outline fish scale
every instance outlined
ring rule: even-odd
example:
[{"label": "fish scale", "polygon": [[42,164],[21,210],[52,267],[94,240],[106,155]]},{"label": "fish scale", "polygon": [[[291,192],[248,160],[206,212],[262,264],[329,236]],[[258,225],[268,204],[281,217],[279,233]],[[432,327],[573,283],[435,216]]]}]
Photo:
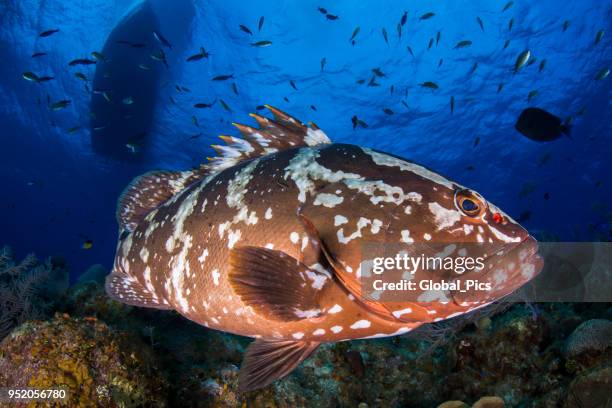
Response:
[{"label": "fish scale", "polygon": [[[117,214],[121,228],[114,269],[107,279],[106,290],[112,298],[133,305],[173,310],[204,326],[258,339],[248,348],[239,379],[242,391],[261,387],[287,374],[322,343],[363,338],[385,337],[406,333],[419,325],[463,314],[506,295],[540,272],[541,263],[533,254],[537,245],[524,229],[490,203],[437,173],[401,158],[354,145],[333,144],[315,124],[307,125],[271,106],[274,120],[252,114],[260,128],[236,124],[244,138],[222,137],[227,145],[215,147],[220,156],[190,172],[150,172],[133,181],[121,197]],[[361,284],[365,265],[361,250],[364,243],[409,245],[429,241],[441,243],[487,242],[496,248],[510,248],[486,259],[492,271],[483,277],[494,283],[492,294],[478,298],[457,294],[420,293],[416,301],[380,302],[363,294]],[[456,205],[457,194],[468,194],[483,205],[478,218],[464,215]],[[428,271],[419,271],[419,278],[441,278]],[[448,302],[426,302],[441,296]],[[502,217],[504,225],[493,221]]]}]

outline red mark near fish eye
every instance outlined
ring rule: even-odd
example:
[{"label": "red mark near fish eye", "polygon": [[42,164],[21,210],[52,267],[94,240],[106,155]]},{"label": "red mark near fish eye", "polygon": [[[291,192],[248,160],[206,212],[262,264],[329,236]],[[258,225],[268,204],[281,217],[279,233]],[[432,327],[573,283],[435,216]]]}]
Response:
[{"label": "red mark near fish eye", "polygon": [[504,220],[504,219],[503,215],[497,212],[493,214],[493,221],[498,224],[502,223]]}]

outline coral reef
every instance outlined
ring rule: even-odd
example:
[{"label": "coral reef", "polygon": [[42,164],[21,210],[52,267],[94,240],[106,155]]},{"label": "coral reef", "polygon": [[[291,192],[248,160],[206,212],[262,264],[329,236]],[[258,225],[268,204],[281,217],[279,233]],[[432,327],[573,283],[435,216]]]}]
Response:
[{"label": "coral reef", "polygon": [[602,351],[609,347],[612,347],[612,321],[605,319],[591,319],[579,325],[566,341],[565,352],[566,357],[575,357],[584,352],[591,351]]},{"label": "coral reef", "polygon": [[6,245],[0,251],[0,340],[6,336],[13,328],[29,320],[48,317],[57,300],[67,288],[68,282],[68,272],[61,258],[50,258],[41,264],[34,255],[30,254],[20,262],[15,261],[11,249]]},{"label": "coral reef", "polygon": [[564,406],[566,408],[572,408],[576,407],[583,408],[593,408],[608,407],[612,402],[612,394],[610,390],[612,387],[612,367],[608,366],[609,367],[599,368],[585,372],[572,381],[569,388],[568,397]]},{"label": "coral reef", "polygon": [[167,384],[154,365],[155,357],[140,340],[127,334],[114,332],[106,325],[93,318],[83,319],[73,319],[66,315],[57,315],[54,319],[44,322],[29,322],[16,329],[0,343],[0,385],[15,388],[31,387],[45,389],[52,387],[64,387],[67,391],[70,406],[79,407],[99,406],[104,407],[159,407],[166,406]]},{"label": "coral reef", "polygon": [[[504,408],[505,406],[503,399],[495,396],[487,396],[481,398],[472,405],[471,408]],[[462,401],[453,400],[442,403],[436,408],[470,408],[470,405],[469,405]]]},{"label": "coral reef", "polygon": [[[554,303],[535,305],[515,304],[496,315],[478,314],[476,320],[450,322],[427,329],[420,337],[411,334],[394,338],[345,342],[324,345],[289,376],[263,389],[243,394],[237,391],[238,373],[244,351],[251,340],[200,327],[171,311],[152,310],[124,305],[109,299],[100,283],[89,279],[72,286],[58,308],[73,318],[58,318],[46,323],[27,323],[5,340],[2,350],[16,342],[22,332],[31,333],[33,327],[53,344],[55,334],[49,327],[61,327],[72,338],[75,356],[82,343],[94,355],[114,356],[111,365],[129,367],[129,350],[137,349],[137,364],[126,373],[120,371],[113,374],[131,381],[130,373],[137,373],[144,388],[126,387],[122,398],[140,401],[143,394],[158,397],[148,405],[192,407],[355,407],[364,408],[389,407],[429,408],[434,407],[528,407],[539,408],[568,407],[596,407],[608,390],[612,368],[612,349],[595,346],[577,354],[567,354],[568,346],[588,333],[604,333],[609,320],[593,324],[593,319],[603,319],[611,314],[607,304],[564,304]],[[87,362],[90,357],[80,357],[91,376],[101,385],[109,377]],[[11,371],[21,363],[3,353],[1,371]],[[97,400],[98,406],[114,406],[115,400]],[[34,365],[34,358],[19,356],[29,365]],[[114,344],[121,352],[113,355],[109,344]],[[41,367],[49,361],[39,355]],[[129,346],[119,346],[121,340],[128,340]],[[95,348],[101,348],[101,354],[96,354]]]}]

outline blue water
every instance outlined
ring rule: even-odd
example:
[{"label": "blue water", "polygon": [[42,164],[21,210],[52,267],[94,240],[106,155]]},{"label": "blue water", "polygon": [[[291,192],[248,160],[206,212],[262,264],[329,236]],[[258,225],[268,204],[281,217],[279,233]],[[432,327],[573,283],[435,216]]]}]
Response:
[{"label": "blue water", "polygon": [[[429,167],[477,191],[515,217],[529,210],[532,216],[523,224],[533,231],[551,232],[563,240],[606,239],[609,235],[612,191],[609,179],[612,169],[611,79],[594,80],[599,69],[612,67],[612,2],[591,0],[562,2],[551,0],[535,2],[517,0],[507,11],[501,11],[507,1],[337,1],[333,2],[289,1],[153,1],[144,6],[133,1],[4,0],[0,5],[0,189],[0,244],[11,244],[18,254],[34,251],[40,256],[61,255],[67,258],[74,277],[96,262],[111,266],[116,243],[115,200],[132,177],[154,168],[186,169],[214,154],[209,144],[218,143],[217,134],[236,134],[230,121],[253,124],[247,114],[267,102],[305,121],[314,121],[334,141],[358,144],[401,155]],[[144,7],[148,7],[147,24],[154,24],[174,47],[164,48],[149,34],[145,49],[132,48],[154,72],[140,71],[130,59],[69,68],[68,62],[103,49],[111,32]],[[130,135],[115,117],[112,132],[101,130],[110,147],[103,151],[92,147],[91,112],[102,96],[91,93],[95,71],[111,67],[108,78],[123,77],[112,84],[113,103],[105,108],[115,115],[128,88],[141,85],[144,98],[129,108],[145,119],[143,136]],[[521,110],[530,105],[541,107],[563,118],[574,115],[572,137],[538,144],[521,136],[513,126]],[[512,71],[517,55],[528,48],[537,61],[513,75]],[[26,71],[55,76],[55,80],[40,84],[25,81],[20,75]],[[47,106],[47,93],[52,102],[69,98],[73,103],[65,110],[51,111]],[[184,61],[202,46],[212,55],[195,63]],[[148,56],[161,48],[167,55],[168,69]],[[380,86],[366,86],[377,66],[387,75],[376,79]],[[399,39],[396,27],[405,9],[409,17]],[[369,126],[352,130],[351,118],[355,114]],[[73,74],[78,71],[87,74],[90,93]],[[331,22],[316,9],[319,5],[340,18]],[[124,144],[136,137],[139,152],[131,154]],[[218,101],[211,109],[194,109],[193,103]],[[37,34],[52,27],[61,31],[44,39]],[[435,91],[418,86],[428,80],[440,85]],[[215,75],[233,74],[234,80],[211,81]],[[453,49],[460,40],[472,40],[470,48]],[[251,43],[262,40],[272,41],[269,47],[252,47]],[[361,27],[353,46],[349,40],[356,26]],[[94,241],[91,250],[81,249],[86,238]],[[606,31],[599,44],[594,44],[597,30]],[[46,57],[30,58],[34,51],[47,51]],[[539,94],[528,104],[527,95],[535,89]],[[455,98],[455,112],[450,114],[449,97]],[[548,60],[543,72],[537,72],[541,59]],[[418,19],[428,11],[436,14],[428,20]],[[254,35],[240,31],[239,24],[247,26]],[[266,17],[260,32],[257,27],[260,16]],[[478,15],[484,23],[484,33],[475,19]],[[76,126],[83,128],[72,134],[66,130]],[[388,45],[381,34],[384,27],[388,34]],[[223,108],[218,99],[227,103],[232,112]],[[176,84],[190,91],[177,92]],[[563,21],[571,22],[564,33]]]}]

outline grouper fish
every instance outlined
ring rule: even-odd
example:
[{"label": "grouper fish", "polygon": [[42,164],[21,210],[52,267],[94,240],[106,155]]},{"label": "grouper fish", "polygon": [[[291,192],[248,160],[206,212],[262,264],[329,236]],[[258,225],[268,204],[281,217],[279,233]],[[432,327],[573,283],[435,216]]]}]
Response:
[{"label": "grouper fish", "polygon": [[[304,124],[276,108],[265,106],[273,113],[273,120],[253,113],[259,128],[234,123],[243,137],[220,136],[226,144],[212,146],[220,155],[190,171],[153,171],[136,178],[125,190],[118,202],[119,241],[112,272],[106,277],[106,290],[111,298],[130,305],[173,310],[205,327],[255,338],[246,351],[239,376],[239,388],[243,391],[257,389],[287,375],[323,343],[404,334],[422,325],[462,315],[508,295],[538,274],[542,267],[535,240],[519,224],[479,194],[421,166],[398,157],[356,145],[333,143],[315,123]],[[484,268],[478,274],[478,279],[491,285],[489,291],[464,293],[459,291],[424,289],[413,298],[392,302],[378,301],[375,296],[365,296],[361,282],[366,274],[362,252],[364,242],[404,245],[407,251],[416,244],[445,244],[444,253],[484,257]],[[441,280],[436,271],[418,270],[417,279]],[[467,245],[481,242],[487,246]]]}]

